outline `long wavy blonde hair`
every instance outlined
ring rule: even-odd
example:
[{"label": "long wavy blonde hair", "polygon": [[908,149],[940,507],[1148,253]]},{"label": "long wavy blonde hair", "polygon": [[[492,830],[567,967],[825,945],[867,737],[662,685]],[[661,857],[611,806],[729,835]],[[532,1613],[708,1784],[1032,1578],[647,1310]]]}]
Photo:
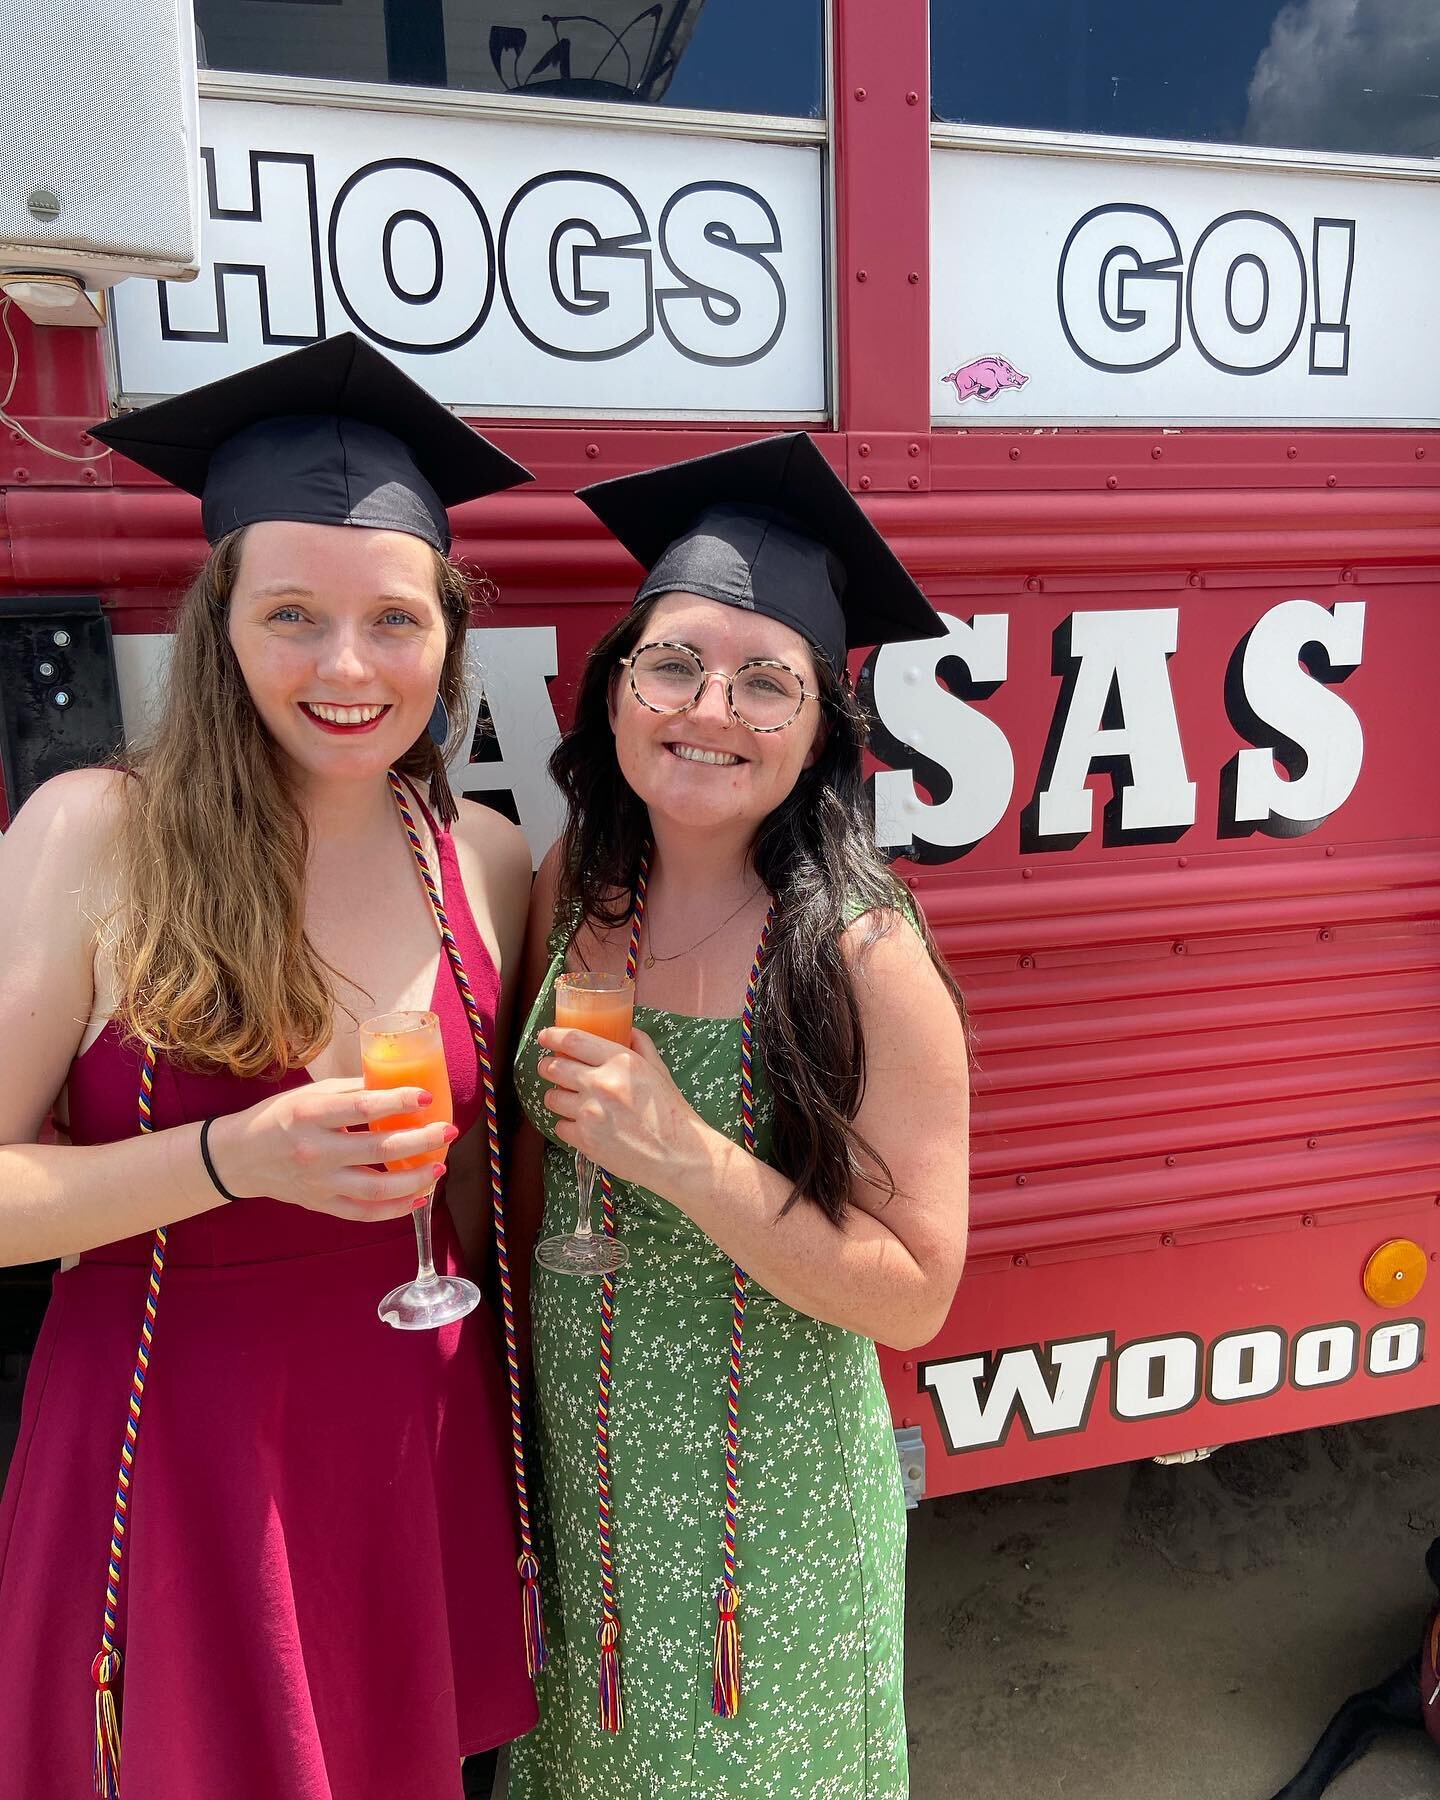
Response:
[{"label": "long wavy blonde hair", "polygon": [[[218,541],[179,605],[162,715],[148,745],[125,759],[124,816],[117,844],[119,906],[109,940],[120,991],[116,1014],[124,1030],[183,1066],[251,1076],[308,1063],[330,1039],[335,1002],[333,973],[308,942],[304,920],[309,835],[280,751],[254,708],[230,642],[227,619],[245,533],[239,530]],[[430,784],[432,803],[446,825],[456,813],[443,765],[465,720],[464,642],[471,601],[470,583],[452,562],[435,552],[436,582],[448,635],[439,689],[452,719],[452,742],[439,750],[424,733],[397,764],[400,771]]]}]

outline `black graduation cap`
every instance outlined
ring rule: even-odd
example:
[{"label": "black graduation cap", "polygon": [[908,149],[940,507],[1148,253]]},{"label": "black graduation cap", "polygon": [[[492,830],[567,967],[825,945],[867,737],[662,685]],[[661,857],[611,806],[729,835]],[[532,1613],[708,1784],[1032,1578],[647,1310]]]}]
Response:
[{"label": "black graduation cap", "polygon": [[204,529],[210,543],[244,525],[272,519],[407,531],[446,553],[452,541],[446,507],[530,480],[531,474],[445,408],[368,342],[347,332],[92,428],[93,436],[182,489],[201,497]]},{"label": "black graduation cap", "polygon": [[835,671],[844,671],[847,648],[944,635],[947,627],[807,433],[797,432],[588,486],[577,494],[649,572],[636,595],[636,604],[666,592],[685,591],[770,616],[799,632],[823,653]]}]

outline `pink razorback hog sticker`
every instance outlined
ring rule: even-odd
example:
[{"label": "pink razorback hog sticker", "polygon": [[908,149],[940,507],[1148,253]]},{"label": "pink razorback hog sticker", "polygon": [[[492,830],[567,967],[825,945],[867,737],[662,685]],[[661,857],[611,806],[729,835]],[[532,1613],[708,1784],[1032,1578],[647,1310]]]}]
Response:
[{"label": "pink razorback hog sticker", "polygon": [[977,358],[940,378],[953,385],[957,401],[962,402],[972,398],[988,402],[1004,389],[1020,389],[1030,377],[1018,371],[1004,357],[991,355]]}]

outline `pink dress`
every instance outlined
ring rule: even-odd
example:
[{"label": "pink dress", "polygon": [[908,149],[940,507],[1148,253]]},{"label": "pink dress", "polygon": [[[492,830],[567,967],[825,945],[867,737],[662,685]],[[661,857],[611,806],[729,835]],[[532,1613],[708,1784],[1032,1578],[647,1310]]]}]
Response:
[{"label": "pink dress", "polygon": [[[377,1319],[376,1302],[416,1268],[411,1222],[357,1223],[258,1197],[219,1207],[171,1229],[136,1459],[118,1636],[124,1652],[121,1794],[133,1800],[459,1800],[461,1758],[527,1732],[537,1714],[524,1656],[505,1396],[495,1321],[487,1306],[440,1332],[397,1333]],[[8,1800],[82,1800],[90,1793],[94,1687],[113,1496],[150,1256],[149,1235],[97,1248],[57,1279],[29,1374],[19,1438],[0,1510],[0,1790]],[[135,1134],[139,1055],[108,1026],[69,1072],[71,1132],[77,1146]],[[157,1128],[239,1110],[310,1077],[302,1070],[260,1080],[188,1073],[161,1062],[153,1100]],[[448,960],[442,956],[433,1006],[441,1018],[458,1123],[468,1128],[482,1108],[475,1049]],[[446,908],[485,1022],[493,1023],[499,981],[466,903],[450,835],[436,837]],[[436,1207],[436,1267],[456,1268],[459,1255],[443,1204]]]}]

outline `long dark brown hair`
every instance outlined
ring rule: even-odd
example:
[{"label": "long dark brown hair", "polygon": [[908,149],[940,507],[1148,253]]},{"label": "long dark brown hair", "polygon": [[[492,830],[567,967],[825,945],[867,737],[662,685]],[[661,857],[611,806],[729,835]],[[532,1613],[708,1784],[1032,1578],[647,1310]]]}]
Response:
[{"label": "long dark brown hair", "polygon": [[[148,744],[121,762],[137,779],[124,783],[124,818],[118,846],[121,906],[112,927],[111,948],[121,988],[117,1014],[129,1034],[188,1067],[226,1070],[243,1077],[307,1063],[329,1042],[335,999],[333,973],[311,947],[303,926],[309,834],[281,753],[259,718],[229,640],[228,619],[244,535],[242,529],[218,541],[179,605],[162,713]],[[448,638],[439,687],[450,714],[452,739],[465,728],[464,649],[472,593],[464,572],[436,551],[435,580]],[[397,761],[398,770],[430,785],[431,804],[445,824],[456,816],[441,752],[425,733]]]},{"label": "long dark brown hair", "polygon": [[[865,1043],[856,996],[840,943],[846,925],[859,915],[901,910],[916,920],[937,970],[960,1006],[960,993],[913,902],[876,850],[861,764],[869,720],[853,694],[817,653],[815,662],[825,726],[817,757],[759,829],[751,856],[756,872],[774,897],[776,915],[757,1000],[757,1037],[774,1098],[775,1163],[793,1184],[783,1211],[805,1196],[842,1223],[856,1179],[894,1194],[895,1183],[882,1155],[854,1126],[866,1081]],[[573,724],[551,756],[549,770],[569,804],[557,881],[557,918],[579,915],[596,927],[613,928],[629,920],[640,859],[650,837],[649,813],[620,772],[609,712],[616,665],[640,640],[659,597],[631,612],[593,647],[581,678]]]}]

